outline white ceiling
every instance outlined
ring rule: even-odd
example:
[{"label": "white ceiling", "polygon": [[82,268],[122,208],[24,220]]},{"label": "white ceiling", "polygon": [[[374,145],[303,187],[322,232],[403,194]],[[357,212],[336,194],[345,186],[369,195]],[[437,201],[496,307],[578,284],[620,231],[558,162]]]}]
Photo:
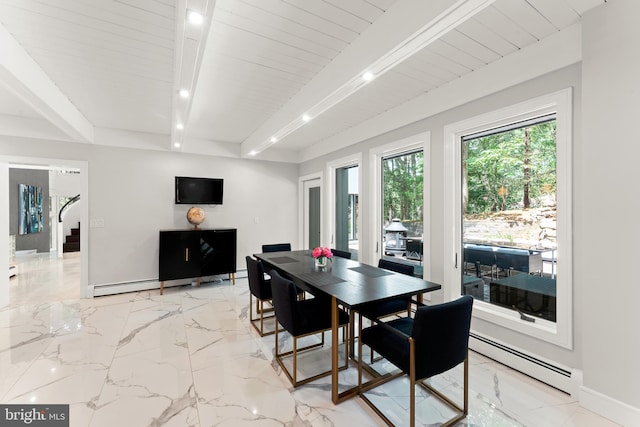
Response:
[{"label": "white ceiling", "polygon": [[[318,143],[332,139],[395,108],[539,42],[579,22],[584,12],[605,0],[158,0],[0,0],[0,134],[73,140],[82,143],[105,143],[102,130],[151,134],[162,142],[156,149],[200,152],[203,146],[225,143],[236,146],[238,155],[246,156],[256,149],[258,158],[273,149],[291,151],[296,157]],[[206,17],[202,26],[194,26],[185,20],[189,10],[199,11]],[[364,84],[360,74],[369,69],[379,70],[374,80]],[[177,95],[179,89],[186,87],[193,93],[186,100]],[[305,124],[299,117],[309,112],[314,120]],[[276,144],[268,140],[275,135],[280,137]],[[178,122],[184,123],[184,130],[175,129]]]}]

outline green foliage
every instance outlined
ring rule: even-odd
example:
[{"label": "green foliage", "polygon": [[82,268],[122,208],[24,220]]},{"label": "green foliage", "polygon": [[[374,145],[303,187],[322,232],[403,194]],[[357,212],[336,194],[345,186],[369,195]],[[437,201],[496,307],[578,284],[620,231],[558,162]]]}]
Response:
[{"label": "green foliage", "polygon": [[384,197],[383,204],[385,222],[389,223],[394,218],[399,218],[403,221],[422,221],[423,215],[423,203],[424,197],[423,186],[424,160],[422,151],[389,158],[383,160],[383,193]]},{"label": "green foliage", "polygon": [[[463,158],[467,192],[467,204],[465,212],[470,214],[522,208],[525,195],[525,187],[528,191],[532,206],[536,205],[543,194],[554,194],[556,190],[556,124],[554,120],[535,125],[485,136],[465,141],[466,162]],[[528,132],[528,145],[525,141]]]}]

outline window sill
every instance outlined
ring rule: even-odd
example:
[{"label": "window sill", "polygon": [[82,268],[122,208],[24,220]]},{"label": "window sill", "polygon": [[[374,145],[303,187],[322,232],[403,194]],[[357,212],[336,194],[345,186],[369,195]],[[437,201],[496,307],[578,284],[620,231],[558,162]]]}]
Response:
[{"label": "window sill", "polygon": [[518,332],[568,349],[572,349],[572,343],[569,334],[562,330],[557,323],[540,318],[535,317],[535,322],[531,322],[526,320],[521,319],[520,315],[517,311],[491,304],[483,301],[475,300],[474,304],[473,317],[488,322],[513,330]]}]

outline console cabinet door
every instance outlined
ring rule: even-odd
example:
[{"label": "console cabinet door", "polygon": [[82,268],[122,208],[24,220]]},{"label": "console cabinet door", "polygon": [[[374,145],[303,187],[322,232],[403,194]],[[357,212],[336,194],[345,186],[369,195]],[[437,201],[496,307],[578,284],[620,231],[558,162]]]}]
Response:
[{"label": "console cabinet door", "polygon": [[201,230],[200,235],[201,275],[204,276],[227,273],[234,273],[236,270],[236,229],[216,229],[214,230]]},{"label": "console cabinet door", "polygon": [[160,231],[159,258],[159,281],[196,277],[200,277],[200,233],[192,231]]}]

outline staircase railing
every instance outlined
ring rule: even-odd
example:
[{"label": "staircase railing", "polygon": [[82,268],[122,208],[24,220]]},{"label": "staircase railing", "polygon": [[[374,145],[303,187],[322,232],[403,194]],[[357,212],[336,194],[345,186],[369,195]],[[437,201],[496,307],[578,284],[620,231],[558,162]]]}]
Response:
[{"label": "staircase railing", "polygon": [[80,194],[79,194],[72,198],[63,205],[59,212],[58,218],[58,222],[62,223],[65,212],[74,204],[80,200]]}]

